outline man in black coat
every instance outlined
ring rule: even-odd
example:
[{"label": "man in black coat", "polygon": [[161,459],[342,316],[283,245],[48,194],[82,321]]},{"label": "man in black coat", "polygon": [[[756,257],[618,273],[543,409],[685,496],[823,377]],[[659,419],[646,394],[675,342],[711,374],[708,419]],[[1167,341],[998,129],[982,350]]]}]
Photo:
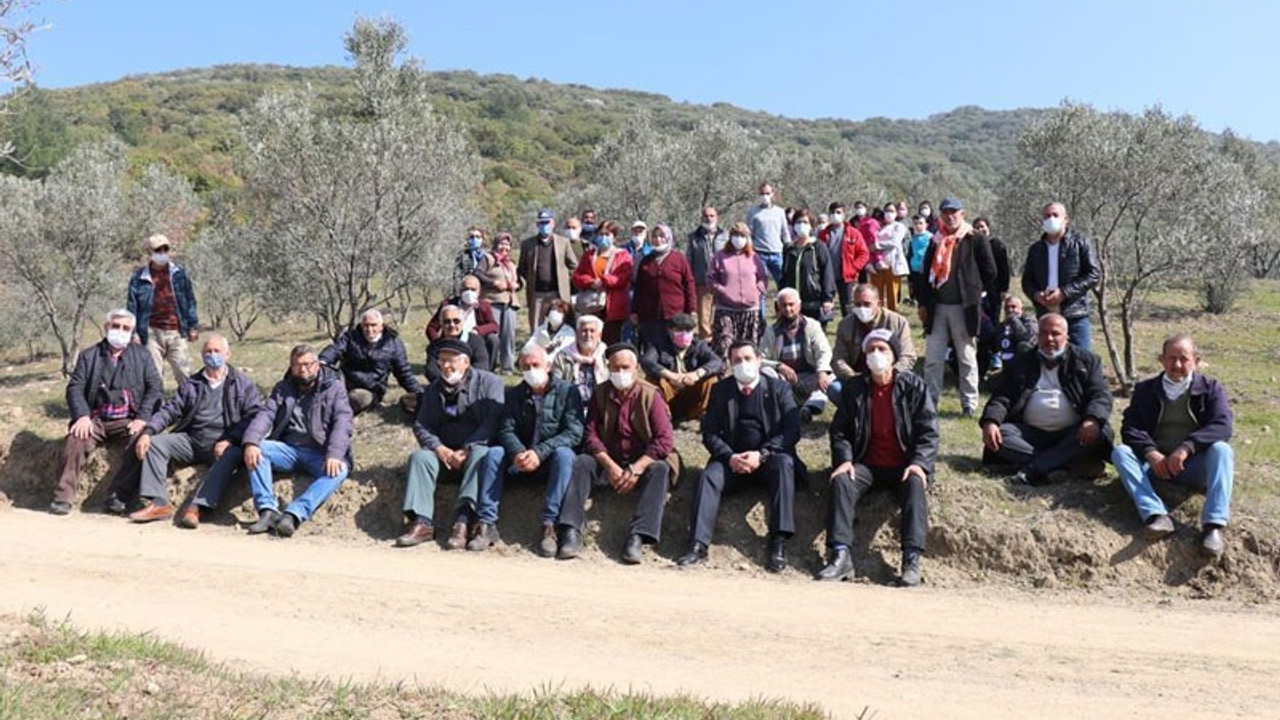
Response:
[{"label": "man in black coat", "polygon": [[695,336],[696,319],[690,314],[680,313],[670,318],[667,323],[668,332],[657,341],[646,346],[640,362],[650,382],[658,386],[671,411],[672,421],[676,424],[701,417],[705,414],[711,390],[718,380],[724,363],[706,341]]},{"label": "man in black coat", "polygon": [[891,331],[879,328],[867,334],[862,343],[868,371],[846,381],[829,431],[833,469],[830,478],[827,539],[829,550],[827,562],[816,577],[821,581],[837,581],[853,577],[855,570],[850,552],[857,501],[868,491],[878,488],[893,490],[901,507],[900,541],[902,551],[899,584],[913,587],[922,581],[920,565],[928,530],[928,506],[926,493],[939,447],[936,407],[924,381],[915,374],[894,369],[897,351]]},{"label": "man in black coat", "polygon": [[1037,316],[1055,312],[1064,317],[1068,324],[1068,339],[1071,345],[1091,350],[1091,326],[1089,293],[1100,280],[1100,271],[1090,239],[1069,225],[1071,221],[1064,204],[1052,201],[1042,209],[1042,235],[1028,250],[1021,276],[1022,291],[1034,304]]},{"label": "man in black coat", "polygon": [[395,331],[385,327],[383,316],[377,309],[368,309],[361,315],[359,328],[349,329],[340,335],[337,341],[320,352],[321,363],[341,370],[353,413],[358,414],[380,403],[388,390],[388,376],[394,374],[401,387],[411,395],[420,394],[421,387],[412,372],[404,343]]},{"label": "man in black coat", "polygon": [[1067,322],[1061,315],[1049,314],[1039,319],[1036,349],[1019,354],[1002,370],[997,387],[987,404],[980,419],[985,450],[983,462],[1010,464],[1020,468],[1011,480],[1016,484],[1036,485],[1063,479],[1061,471],[1080,461],[1088,463],[1082,474],[1101,474],[1102,460],[1110,454],[1112,433],[1108,423],[1114,399],[1102,373],[1100,357],[1086,350],[1067,343]]},{"label": "man in black coat", "polygon": [[751,341],[739,340],[730,347],[729,358],[734,377],[721,379],[712,390],[709,408],[701,423],[703,442],[711,457],[700,476],[691,511],[692,526],[689,550],[676,563],[682,566],[697,564],[706,560],[723,492],[749,482],[765,484],[768,489],[768,571],[777,573],[787,568],[786,542],[795,532],[793,513],[796,473],[800,466],[794,455],[801,425],[794,394],[786,382],[774,376],[761,376],[759,352]]}]

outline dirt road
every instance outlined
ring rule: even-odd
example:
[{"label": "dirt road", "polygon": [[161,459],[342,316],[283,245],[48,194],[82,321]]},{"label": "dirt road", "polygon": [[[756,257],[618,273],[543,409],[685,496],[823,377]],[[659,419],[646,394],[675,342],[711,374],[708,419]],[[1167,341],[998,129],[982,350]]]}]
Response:
[{"label": "dirt road", "polygon": [[41,607],[84,628],[149,630],[246,669],[366,679],[411,680],[470,692],[525,691],[544,686],[609,686],[737,700],[763,694],[819,703],[845,718],[870,705],[880,718],[1097,717],[1280,717],[1280,610],[1187,602],[1132,604],[1069,593],[1032,595],[1001,589],[961,592],[737,577],[729,573],[679,571],[663,560],[633,569],[604,562],[553,562],[530,557],[446,553],[429,546],[408,551],[301,536],[288,540],[245,536],[226,526],[185,532],[168,525],[134,526],[114,518],[79,515],[61,519],[29,511],[0,508],[0,612],[17,613]]}]

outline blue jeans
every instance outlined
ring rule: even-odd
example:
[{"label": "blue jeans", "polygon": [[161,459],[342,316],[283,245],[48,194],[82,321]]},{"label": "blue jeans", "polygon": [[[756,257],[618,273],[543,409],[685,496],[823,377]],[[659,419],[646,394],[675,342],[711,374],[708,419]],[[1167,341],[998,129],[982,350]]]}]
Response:
[{"label": "blue jeans", "polygon": [[[1193,455],[1188,459],[1181,474],[1170,480],[1175,483],[1204,491],[1206,496],[1201,516],[1202,524],[1226,525],[1229,519],[1234,470],[1234,452],[1227,442],[1216,442],[1204,451]],[[1140,516],[1144,521],[1153,516],[1167,514],[1166,507],[1153,487],[1153,476],[1147,463],[1139,459],[1127,445],[1117,445],[1113,451],[1112,460],[1126,489],[1133,500]]]},{"label": "blue jeans", "polygon": [[303,522],[307,521],[313,514],[338,488],[348,475],[350,468],[344,459],[340,473],[334,476],[326,475],[324,466],[326,459],[324,452],[307,448],[298,448],[279,441],[265,440],[259,445],[262,456],[257,466],[250,474],[250,486],[256,508],[260,511],[268,509],[276,510],[278,506],[273,484],[273,470],[289,473],[306,473],[314,478],[305,491],[291,502],[284,510]]},{"label": "blue jeans", "polygon": [[477,510],[478,519],[483,523],[496,524],[506,480],[510,478],[545,480],[547,484],[540,519],[543,525],[554,525],[559,515],[561,506],[570,481],[573,464],[576,455],[572,449],[562,447],[555,450],[531,473],[523,473],[515,468],[504,456],[503,447],[493,447],[490,452],[498,454],[499,462],[490,461],[490,466],[497,469],[491,470],[489,466],[482,469]]},{"label": "blue jeans", "polygon": [[1091,337],[1092,331],[1091,318],[1087,314],[1077,318],[1071,318],[1067,320],[1068,328],[1068,342],[1072,345],[1088,350],[1092,349]]},{"label": "blue jeans", "polygon": [[[781,282],[783,263],[783,258],[781,253],[769,253],[756,251],[756,255],[760,258],[769,273],[773,278],[776,288],[781,289]],[[766,287],[766,292],[761,295],[760,304],[760,314],[762,327],[767,319],[767,302],[768,293]]]}]

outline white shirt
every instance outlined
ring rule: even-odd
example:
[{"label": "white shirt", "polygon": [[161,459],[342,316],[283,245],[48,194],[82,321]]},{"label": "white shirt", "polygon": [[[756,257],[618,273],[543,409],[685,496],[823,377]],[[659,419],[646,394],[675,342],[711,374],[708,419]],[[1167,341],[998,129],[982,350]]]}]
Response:
[{"label": "white shirt", "polygon": [[1045,368],[1042,364],[1040,377],[1024,411],[1023,418],[1025,423],[1035,428],[1049,432],[1061,431],[1079,424],[1080,417],[1061,390],[1059,375],[1060,366],[1051,369]]},{"label": "white shirt", "polygon": [[1048,270],[1047,281],[1045,290],[1051,290],[1059,288],[1059,242],[1046,242],[1047,250],[1047,266]]}]

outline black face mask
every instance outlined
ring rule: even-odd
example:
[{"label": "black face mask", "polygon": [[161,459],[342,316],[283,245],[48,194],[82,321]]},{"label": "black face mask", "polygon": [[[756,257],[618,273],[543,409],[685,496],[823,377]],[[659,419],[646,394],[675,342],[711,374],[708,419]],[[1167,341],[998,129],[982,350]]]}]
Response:
[{"label": "black face mask", "polygon": [[305,391],[311,388],[316,384],[319,375],[307,376],[300,376],[292,375],[291,380],[296,389]]}]

